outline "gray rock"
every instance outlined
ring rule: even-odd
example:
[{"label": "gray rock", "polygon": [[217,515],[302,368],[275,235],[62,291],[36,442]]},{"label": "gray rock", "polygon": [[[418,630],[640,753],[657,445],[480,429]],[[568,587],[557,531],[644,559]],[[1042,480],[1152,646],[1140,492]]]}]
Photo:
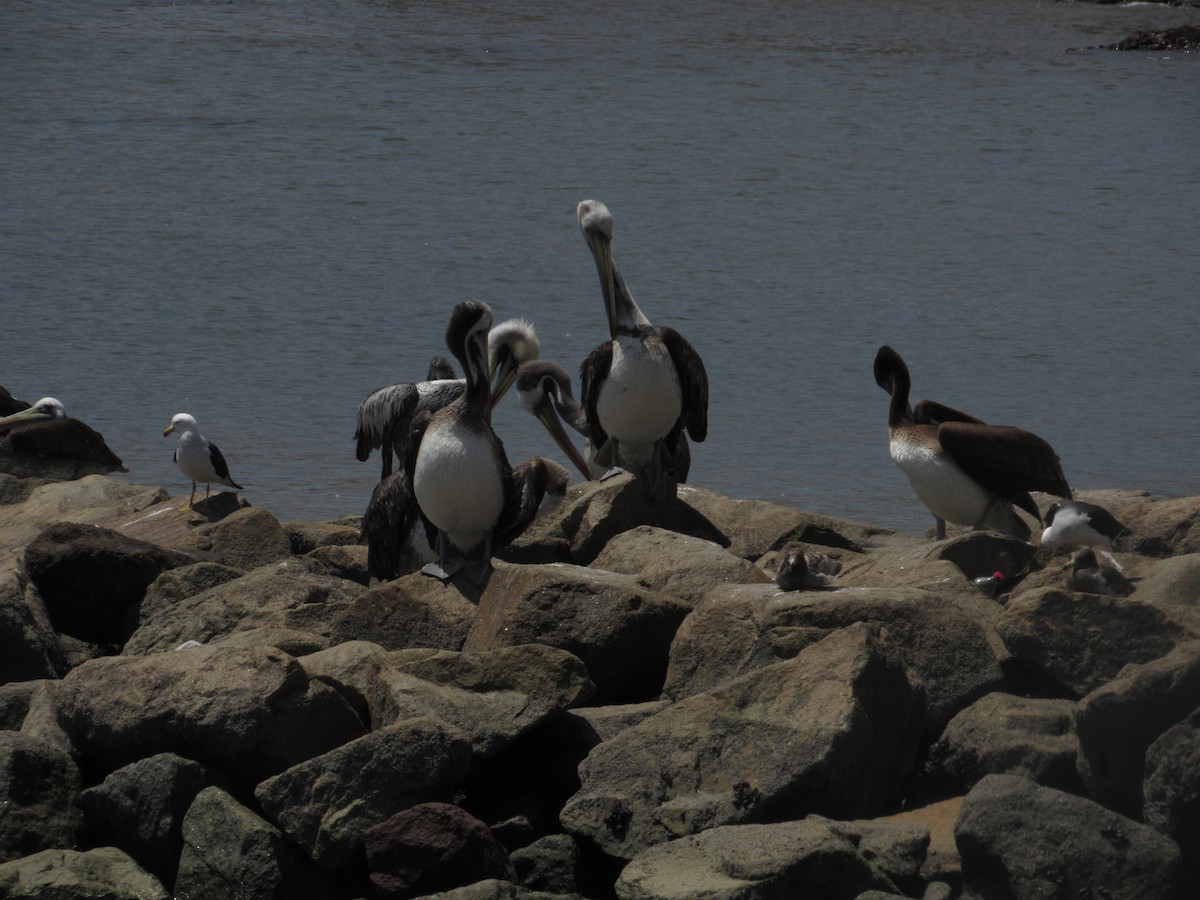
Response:
[{"label": "gray rock", "polygon": [[1076,770],[1079,746],[1074,730],[1074,702],[1062,699],[1026,698],[994,691],[954,716],[931,749],[922,780],[923,791],[940,797],[965,793],[986,774],[1009,774],[1024,777],[1041,785],[1072,793],[1083,794],[1083,784]]},{"label": "gray rock", "polygon": [[314,564],[301,559],[291,558],[285,562],[264,566],[237,579],[220,584],[168,603],[164,596],[152,605],[144,602],[139,613],[141,624],[126,643],[123,652],[136,655],[172,650],[190,639],[204,644],[236,632],[269,626],[286,628],[329,637],[331,619],[341,610],[349,606],[364,588],[360,585],[313,571]]},{"label": "gray rock", "polygon": [[596,734],[599,740],[607,740],[624,730],[665,709],[671,704],[665,699],[634,704],[623,704],[608,706],[591,706],[574,710],[572,714],[586,722],[588,727]]},{"label": "gray rock", "polygon": [[228,793],[218,787],[208,787],[198,795],[185,816],[182,828],[184,846],[180,857],[174,900],[337,900],[346,894],[328,879],[276,828],[239,803]]},{"label": "gray rock", "polygon": [[1147,663],[1126,666],[1117,677],[1085,696],[1076,707],[1075,720],[1080,748],[1079,771],[1092,799],[1131,818],[1139,818],[1143,811],[1143,787],[1145,751],[1156,738],[1200,706],[1200,640],[1178,646],[1167,655]]},{"label": "gray rock", "polygon": [[748,561],[734,555],[716,543],[650,526],[640,526],[613,537],[592,564],[592,568],[635,576],[642,587],[679,598],[690,604],[695,604],[716,585],[734,583],[770,583],[771,577]]},{"label": "gray rock", "polygon": [[161,753],[112,772],[101,784],[81,792],[80,802],[90,838],[95,842],[120,848],[165,884],[173,884],[183,843],[182,832],[183,819],[198,793],[207,787],[222,783],[223,779],[200,764],[171,753]]},{"label": "gray rock", "polygon": [[1119,519],[1132,531],[1132,537],[1125,540],[1125,545],[1139,554],[1162,558],[1200,552],[1200,505],[1195,497],[1164,500],[1149,500],[1120,508]]},{"label": "gray rock", "polygon": [[0,683],[0,730],[19,730],[29,710],[31,697],[40,681],[15,681],[7,683]]},{"label": "gray rock", "polygon": [[871,816],[894,797],[915,756],[921,725],[921,698],[884,642],[867,626],[854,624],[804,649],[793,659],[761,668],[712,690],[686,698],[597,746],[579,768],[582,787],[559,816],[566,831],[593,842],[609,855],[630,860],[646,847],[725,824],[796,818],[812,811],[841,818]]},{"label": "gray rock", "polygon": [[683,601],[639,587],[633,577],[569,565],[498,566],[480,600],[478,613],[462,650],[476,654],[499,647],[538,642],[565,650],[581,659],[597,689],[591,700],[597,704],[646,701],[657,696],[663,683],[671,641],[679,624],[690,609]]},{"label": "gray rock", "polygon": [[27,591],[27,579],[12,569],[0,572],[0,683],[59,677],[68,670],[67,658],[60,640],[53,628],[47,611],[36,591],[31,588]]},{"label": "gray rock", "polygon": [[620,900],[767,900],[771,898],[800,897],[827,900],[853,898],[863,891],[874,889],[897,892],[895,886],[864,857],[849,836],[828,820],[809,819],[774,824],[753,824],[721,826],[648,849],[633,859],[622,871],[615,886]]},{"label": "gray rock", "polygon": [[427,717],[407,720],[378,730],[297,765],[261,783],[255,792],[264,810],[323,870],[332,873],[363,861],[367,828],[416,803],[448,799],[468,774],[472,751],[466,734],[435,719]]},{"label": "gray rock", "polygon": [[1151,744],[1145,754],[1145,823],[1174,839],[1180,848],[1185,867],[1188,888],[1193,896],[1200,894],[1200,709],[1196,709],[1184,720],[1166,731]]},{"label": "gray rock", "polygon": [[988,775],[966,796],[955,830],[966,888],[985,898],[1051,898],[1104,897],[1113,900],[1149,900],[1175,898],[1180,876],[1180,853],[1173,841],[1148,827],[1114,813],[1089,800],[1039,786],[1026,779],[1008,775]]},{"label": "gray rock", "polygon": [[1193,607],[1200,606],[1200,553],[1191,553],[1186,555],[1154,561],[1152,566],[1131,567],[1130,576],[1136,579],[1137,599],[1143,602],[1168,605],[1175,604]]},{"label": "gray rock", "polygon": [[79,771],[71,757],[62,749],[17,732],[3,731],[0,737],[0,861],[14,860],[43,850],[74,847],[83,819],[78,804],[81,781]]},{"label": "gray rock", "polygon": [[1191,610],[1157,606],[1132,598],[1119,598],[1078,593],[1054,588],[1046,588],[1017,593],[1010,599],[996,626],[999,634],[1014,656],[1075,696],[1081,696],[1111,680],[1126,663],[1142,663],[1165,655],[1178,643],[1200,637],[1200,629]]},{"label": "gray rock", "polygon": [[321,547],[356,545],[359,539],[359,531],[357,527],[344,523],[304,521],[294,521],[283,524],[283,528],[289,539],[291,553],[298,556],[307,554]]},{"label": "gray rock", "polygon": [[551,834],[534,841],[522,848],[511,853],[510,858],[518,883],[529,889],[561,894],[576,894],[579,890],[577,872],[580,862],[580,850],[574,839],[566,834]]},{"label": "gray rock", "polygon": [[195,562],[194,557],[126,536],[114,530],[91,524],[57,523],[43,530],[25,549],[24,560],[26,571],[46,606],[55,629],[86,641],[99,642],[120,642],[124,637],[119,628],[127,609],[140,603],[149,585],[164,571]]},{"label": "gray rock", "polygon": [[217,522],[202,526],[196,531],[201,547],[215,553],[224,564],[247,571],[286,560],[292,555],[291,540],[278,520],[266,510],[246,507],[233,512]]},{"label": "gray rock", "polygon": [[0,896],[19,898],[23,900],[121,900],[170,900],[171,896],[158,879],[142,870],[126,853],[114,847],[102,847],[82,852],[69,849],[48,849],[14,861],[0,864]]},{"label": "gray rock", "polygon": [[364,586],[369,585],[371,576],[368,567],[368,550],[365,546],[352,545],[328,545],[315,548],[303,557],[318,562],[330,575],[352,581]]},{"label": "gray rock", "polygon": [[364,725],[352,708],[333,687],[309,677],[293,658],[273,648],[241,648],[200,647],[143,657],[108,657],[92,660],[72,671],[59,685],[57,700],[60,721],[75,746],[104,772],[157,753],[173,752],[219,768],[242,784],[253,784],[292,765],[326,752],[364,733]]},{"label": "gray rock", "polygon": [[925,729],[931,739],[958,710],[1001,683],[1004,676],[984,624],[941,595],[913,589],[840,588],[816,592],[780,592],[772,586],[731,587],[712,592],[681,625],[673,643],[663,694],[676,700],[712,688],[747,671],[795,656],[805,647],[846,626],[862,621],[882,625],[888,641],[903,649],[911,680],[925,689],[928,719]]},{"label": "gray rock", "polygon": [[395,580],[379,583],[361,594],[331,618],[330,635],[335,643],[360,640],[372,642],[388,649],[416,647],[461,650],[472,625],[481,591],[467,586],[465,595],[460,580],[445,583],[417,572]]}]

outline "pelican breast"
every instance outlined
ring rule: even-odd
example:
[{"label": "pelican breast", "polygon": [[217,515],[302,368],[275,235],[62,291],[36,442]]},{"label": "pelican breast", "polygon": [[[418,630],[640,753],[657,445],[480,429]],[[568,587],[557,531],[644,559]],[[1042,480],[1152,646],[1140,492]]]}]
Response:
[{"label": "pelican breast", "polygon": [[473,427],[461,417],[439,415],[426,432],[417,454],[413,477],[414,494],[421,509],[432,524],[448,535],[453,543],[463,552],[469,551],[482,542],[486,534],[495,526],[505,502],[504,473],[491,433]]},{"label": "pelican breast", "polygon": [[680,417],[682,405],[682,394],[678,375],[667,348],[660,340],[646,340],[622,336],[613,341],[612,358],[608,374],[599,388],[596,410],[600,423],[605,432],[625,445],[651,445],[668,434]]}]

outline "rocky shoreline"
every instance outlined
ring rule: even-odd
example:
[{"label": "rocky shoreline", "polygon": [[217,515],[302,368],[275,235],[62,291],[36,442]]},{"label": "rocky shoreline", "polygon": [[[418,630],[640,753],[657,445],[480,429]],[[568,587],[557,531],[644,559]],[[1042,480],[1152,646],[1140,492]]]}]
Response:
[{"label": "rocky shoreline", "polygon": [[[285,523],[227,493],[185,514],[164,490],[100,476],[48,483],[0,477],[0,898],[540,898],[1181,898],[1200,895],[1200,498],[1159,500],[1137,491],[1083,492],[1115,513],[1133,532],[1114,554],[1137,587],[1130,597],[1101,597],[1064,588],[1068,553],[986,533],[954,532],[943,542],[691,488],[657,508],[628,477],[576,487],[506,552],[485,587],[413,574],[371,585],[356,520]],[[836,559],[842,570],[829,588],[780,592],[772,574],[784,550],[798,545]],[[973,581],[1000,571],[996,597]]]}]

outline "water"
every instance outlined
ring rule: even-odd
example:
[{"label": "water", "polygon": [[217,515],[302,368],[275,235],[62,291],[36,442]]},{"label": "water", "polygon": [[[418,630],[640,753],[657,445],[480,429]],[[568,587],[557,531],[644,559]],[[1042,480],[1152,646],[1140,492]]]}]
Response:
[{"label": "water", "polygon": [[[886,453],[886,400],[870,371],[879,344],[894,345],[913,369],[914,399],[927,397],[1039,433],[1054,445],[1074,486],[1144,488],[1165,496],[1200,495],[1195,428],[1200,412],[1197,281],[1200,270],[1200,61],[1196,56],[1063,51],[1118,41],[1133,31],[1197,21],[1195,10],[1002,0],[654,4],[651,9],[554,3],[61,3],[8,2],[0,13],[0,301],[5,327],[0,382],[29,401],[49,393],[102,432],[138,481],[186,491],[161,432],[175,412],[188,411],[222,448],[249,500],[288,520],[362,512],[379,466],[354,460],[354,408],[373,387],[422,376],[455,302],[473,297],[536,322],[546,355],[573,368],[607,334],[597,280],[573,214],[579,199],[601,198],[615,214],[614,253],[646,315],[685,333],[705,359],[711,384],[709,441],[693,449],[694,484],[914,532],[931,521]],[[510,399],[494,419],[513,462],[556,448]]]}]

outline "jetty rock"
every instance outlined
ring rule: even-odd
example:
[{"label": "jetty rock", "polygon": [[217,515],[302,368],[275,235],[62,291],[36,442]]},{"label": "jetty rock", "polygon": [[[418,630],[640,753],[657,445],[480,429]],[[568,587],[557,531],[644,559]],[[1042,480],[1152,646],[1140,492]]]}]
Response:
[{"label": "jetty rock", "polygon": [[[1128,597],[1095,596],[1066,588],[1072,551],[952,527],[943,541],[687,486],[657,505],[629,475],[578,485],[495,558],[485,583],[407,573],[386,582],[370,578],[357,514],[329,522],[285,522],[224,491],[186,511],[163,489],[101,475],[60,483],[0,475],[0,897],[360,900],[421,897],[745,900],[789,896],[853,900],[1123,897],[1183,900],[1200,892],[1200,498],[1157,498],[1136,489],[1080,492],[1114,512],[1131,531],[1111,553],[1135,588]],[[827,567],[811,589],[780,590],[775,570],[799,552]]]}]

